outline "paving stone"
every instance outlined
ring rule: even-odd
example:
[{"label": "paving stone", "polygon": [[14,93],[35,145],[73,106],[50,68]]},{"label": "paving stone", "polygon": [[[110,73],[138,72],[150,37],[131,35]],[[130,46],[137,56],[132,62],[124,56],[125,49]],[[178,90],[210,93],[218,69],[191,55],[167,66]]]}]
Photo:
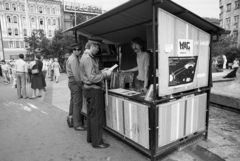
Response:
[{"label": "paving stone", "polygon": [[224,159],[231,158],[235,158],[240,157],[240,146],[219,146],[221,147],[209,148],[208,150],[213,153],[219,156]]}]

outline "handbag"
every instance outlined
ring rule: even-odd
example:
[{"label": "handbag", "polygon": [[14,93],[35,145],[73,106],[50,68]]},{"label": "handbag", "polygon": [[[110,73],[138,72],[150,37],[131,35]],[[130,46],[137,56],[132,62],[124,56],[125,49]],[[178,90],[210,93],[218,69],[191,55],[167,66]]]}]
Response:
[{"label": "handbag", "polygon": [[36,64],[37,69],[32,69],[31,72],[33,75],[36,74],[40,73],[39,72],[38,67],[38,61]]}]

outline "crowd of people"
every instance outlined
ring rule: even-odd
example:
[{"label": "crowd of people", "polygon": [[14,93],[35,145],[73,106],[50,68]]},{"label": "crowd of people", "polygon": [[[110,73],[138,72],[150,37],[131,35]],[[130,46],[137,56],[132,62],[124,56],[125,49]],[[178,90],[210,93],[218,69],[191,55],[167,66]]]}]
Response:
[{"label": "crowd of people", "polygon": [[[9,84],[11,79],[13,80],[12,87],[13,88],[17,88],[17,94],[18,98],[28,98],[33,99],[38,97],[42,97],[42,91],[46,91],[46,80],[45,82],[46,77],[50,78],[50,81],[54,81],[54,79],[57,84],[58,83],[61,70],[61,67],[59,63],[57,58],[51,59],[44,59],[44,57],[39,55],[35,55],[34,60],[30,61],[26,61],[24,60],[24,56],[23,54],[19,54],[19,59],[15,61],[16,60],[12,59],[8,62],[4,60],[0,61],[0,78],[2,78],[6,86],[7,85]],[[28,97],[26,91],[26,85],[27,83],[31,83],[32,92],[31,97]]]}]

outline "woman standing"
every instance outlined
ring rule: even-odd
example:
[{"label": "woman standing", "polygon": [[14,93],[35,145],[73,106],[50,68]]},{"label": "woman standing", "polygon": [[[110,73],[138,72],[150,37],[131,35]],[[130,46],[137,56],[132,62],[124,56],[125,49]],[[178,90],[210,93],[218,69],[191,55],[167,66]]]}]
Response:
[{"label": "woman standing", "polygon": [[[42,71],[43,63],[39,60],[42,58],[38,55],[35,56],[35,60],[31,65],[32,76],[31,83],[31,88],[33,89],[32,96],[30,99],[35,99],[33,98],[40,97],[42,96],[42,91],[45,86],[42,80]],[[35,71],[38,70],[38,72],[36,73],[33,72]],[[38,91],[38,96],[37,95],[37,89]]]},{"label": "woman standing", "polygon": [[56,57],[54,60],[54,63],[52,64],[54,72],[54,76],[56,83],[58,83],[58,79],[60,75],[60,72],[61,68],[58,62],[58,60]]}]

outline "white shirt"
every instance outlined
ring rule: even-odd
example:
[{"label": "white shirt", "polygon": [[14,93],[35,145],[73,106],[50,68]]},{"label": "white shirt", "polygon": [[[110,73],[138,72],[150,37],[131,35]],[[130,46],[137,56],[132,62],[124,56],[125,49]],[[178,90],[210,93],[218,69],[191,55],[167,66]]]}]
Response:
[{"label": "white shirt", "polygon": [[8,71],[9,69],[10,68],[8,64],[7,63],[3,65],[1,65],[2,70],[4,71]]},{"label": "white shirt", "polygon": [[44,59],[42,62],[43,64],[42,71],[47,71],[47,63]]},{"label": "white shirt", "polygon": [[27,64],[24,60],[20,59],[16,61],[15,66],[16,72],[23,72],[27,73],[28,72],[27,68]]}]

